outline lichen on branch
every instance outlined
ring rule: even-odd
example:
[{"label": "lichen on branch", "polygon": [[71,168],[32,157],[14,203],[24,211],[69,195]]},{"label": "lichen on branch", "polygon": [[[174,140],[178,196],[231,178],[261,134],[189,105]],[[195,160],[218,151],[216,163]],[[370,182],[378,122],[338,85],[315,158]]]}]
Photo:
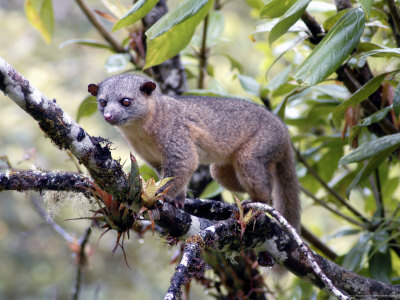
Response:
[{"label": "lichen on branch", "polygon": [[34,118],[38,122],[40,127],[44,132],[60,149],[69,150],[77,158],[79,162],[85,166],[94,180],[100,187],[113,195],[117,201],[124,202],[128,185],[127,177],[118,161],[112,159],[108,142],[101,138],[92,137],[82,128],[67,114],[62,110],[55,100],[51,100],[32,85],[10,65],[4,59],[0,57],[0,89],[12,100]]}]

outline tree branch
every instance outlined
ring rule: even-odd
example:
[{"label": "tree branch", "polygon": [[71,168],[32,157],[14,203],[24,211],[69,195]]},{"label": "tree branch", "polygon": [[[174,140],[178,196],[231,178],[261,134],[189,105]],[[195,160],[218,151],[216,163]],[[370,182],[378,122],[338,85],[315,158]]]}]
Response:
[{"label": "tree branch", "polygon": [[[320,288],[324,287],[323,283],[312,275],[313,271],[309,261],[305,260],[297,241],[272,219],[265,215],[258,215],[253,223],[248,224],[243,234],[237,220],[232,218],[217,222],[194,216],[182,211],[167,203],[159,202],[153,213],[157,224],[162,227],[164,232],[176,237],[187,237],[199,235],[209,248],[219,251],[231,253],[237,253],[244,249],[255,249],[259,251],[268,251],[277,263],[281,264],[287,269]],[[346,270],[324,258],[313,253],[314,260],[320,267],[324,274],[329,274],[329,278],[336,287],[352,296],[367,295],[397,295],[400,291],[400,287],[389,285],[367,278]],[[185,209],[193,210],[196,205],[200,208],[198,212],[201,214],[205,212],[207,207],[212,207],[216,209],[227,217],[231,216],[233,212],[237,210],[237,206],[210,200],[186,199]],[[254,203],[247,205],[254,209],[263,209],[264,204]],[[344,278],[351,278],[351,280],[344,280]]]},{"label": "tree branch", "polygon": [[87,188],[94,188],[89,178],[81,174],[57,171],[53,172],[46,172],[37,170],[33,171],[18,171],[8,170],[6,173],[0,172],[0,191],[6,190],[27,191],[27,190],[40,192],[44,190],[63,191],[70,191],[81,192],[89,195]]},{"label": "tree branch", "polygon": [[[273,220],[265,215],[257,215],[255,223],[249,223],[245,231],[242,236],[240,226],[236,220],[231,220],[221,221],[210,227],[199,232],[199,235],[205,243],[206,247],[210,247],[216,250],[227,252],[238,252],[242,249],[256,249],[259,251],[268,251],[275,261],[305,280],[320,288],[326,288],[325,284],[318,278],[316,278],[312,267],[299,248],[298,242]],[[344,269],[330,261],[312,252],[314,262],[319,265],[323,274],[327,274],[333,285],[350,296],[355,297],[379,297],[380,294],[390,298],[399,295],[400,291],[400,286],[387,284],[371,279],[366,278],[355,273]],[[264,210],[264,204],[258,203],[250,203],[247,208],[260,209]]]},{"label": "tree branch", "polygon": [[233,217],[237,211],[237,207],[227,203],[220,201],[216,201],[205,199],[194,199],[186,198],[184,203],[183,210],[192,215],[199,217],[206,218],[210,220],[224,220]]},{"label": "tree branch", "polygon": [[[347,66],[343,66],[345,67],[341,67],[336,71],[338,75],[338,79],[342,81],[350,92],[353,93],[357,90],[362,86],[355,76],[353,71]],[[397,133],[398,131],[388,119],[385,118],[376,124],[386,133],[389,134]],[[379,110],[372,101],[368,98],[361,102],[362,107],[367,110],[369,114],[375,113]],[[371,76],[366,81],[370,80],[373,77]]]},{"label": "tree branch", "polygon": [[[21,75],[4,60],[0,56],[0,89],[12,100],[34,118],[38,122],[40,127],[45,133],[60,149],[69,150],[87,169],[94,180],[100,187],[114,196],[116,200],[121,202],[125,201],[128,188],[127,178],[119,162],[112,159],[109,147],[109,142],[101,138],[92,137],[83,129],[67,114],[58,106],[55,99],[51,100],[34,87]],[[104,147],[101,143],[107,143]]]},{"label": "tree branch", "polygon": [[89,20],[91,24],[95,27],[104,39],[111,45],[115,52],[122,53],[128,52],[122,47],[122,46],[114,37],[99,21],[95,15],[83,0],[76,0],[77,3],[86,16]]},{"label": "tree branch", "polygon": [[92,227],[88,227],[85,232],[85,233],[82,237],[78,242],[79,246],[79,252],[77,255],[77,267],[74,286],[71,299],[76,300],[80,299],[79,298],[79,294],[81,289],[81,285],[83,274],[83,270],[87,263],[87,257],[85,251],[86,244],[88,243],[90,235],[92,231]]},{"label": "tree branch", "polygon": [[183,255],[179,265],[175,268],[175,272],[171,280],[171,284],[166,295],[165,294],[164,300],[181,299],[181,289],[182,285],[189,283],[191,278],[197,274],[192,271],[196,271],[202,274],[204,272],[204,268],[205,264],[201,257],[203,252],[203,245],[202,241],[195,236],[193,239],[189,239],[185,244]]},{"label": "tree branch", "polygon": [[[385,2],[387,5],[389,9],[391,17],[393,18],[393,22],[397,33],[400,33],[400,13],[394,1],[392,0],[385,0]],[[396,39],[396,41],[398,45],[398,41]],[[396,37],[396,34],[393,35]]]},{"label": "tree branch", "polygon": [[[372,78],[374,77],[367,62],[362,68],[358,69],[352,70],[346,65],[339,67],[336,71],[339,80],[342,81],[349,91],[353,93]],[[306,12],[301,17],[303,21],[312,34],[310,41],[315,44],[317,44],[322,40],[323,34],[322,28],[314,18]],[[375,92],[368,98],[361,102],[364,109],[370,114],[374,113],[378,110],[376,105],[381,103],[381,96],[379,92]],[[397,133],[398,131],[388,119],[385,118],[377,123],[378,125],[384,133],[389,134]],[[339,12],[343,9],[351,7],[351,2],[348,0],[336,0],[335,3]],[[374,131],[378,131],[374,125],[369,127]],[[382,132],[378,132],[378,135],[382,135]]]},{"label": "tree branch", "polygon": [[302,20],[310,31],[312,35],[311,36],[311,42],[314,44],[318,44],[323,38],[325,33],[324,32],[322,28],[312,15],[310,15],[306,10],[301,17]]},{"label": "tree branch", "polygon": [[202,40],[199,56],[199,71],[198,86],[196,86],[200,89],[204,89],[205,87],[205,77],[207,73],[207,55],[208,51],[206,41],[207,43],[207,38],[208,22],[209,16],[207,15],[204,20]]},{"label": "tree branch", "polygon": [[400,47],[400,32],[398,32],[395,24],[392,15],[389,14],[388,18],[388,22],[392,30],[393,34],[397,47]]},{"label": "tree branch", "polygon": [[[66,240],[70,246],[71,250],[77,250],[76,256],[77,268],[76,273],[75,282],[72,294],[71,299],[75,300],[79,299],[79,296],[81,285],[83,269],[87,263],[87,258],[85,250],[86,245],[88,242],[92,229],[91,226],[87,228],[84,234],[79,241],[76,241],[76,238],[73,237],[63,228],[51,219],[49,221],[49,217],[43,209],[43,208],[39,203],[36,197],[32,196],[30,198],[32,203],[37,211],[43,219],[47,221],[48,225],[52,228]],[[78,245],[79,249],[73,249],[74,245]]]},{"label": "tree branch", "polygon": [[268,205],[261,203],[253,203],[246,205],[250,208],[255,209],[259,211],[264,211],[268,213],[274,217],[287,231],[292,239],[298,247],[298,251],[300,252],[300,257],[305,257],[308,263],[311,267],[313,269],[313,273],[318,276],[324,285],[324,288],[328,290],[329,293],[335,296],[340,299],[351,299],[342,293],[332,282],[322,270],[320,266],[316,261],[314,255],[312,251],[301,239],[294,228],[283,218],[281,214]]},{"label": "tree branch", "polygon": [[[180,59],[180,55],[179,54],[174,57],[157,66],[155,66],[150,68],[152,75],[156,81],[160,84],[160,88],[163,93],[173,96],[182,94],[186,91],[187,87],[186,81],[186,77],[183,66]],[[146,16],[142,20],[144,27],[143,31],[145,32],[148,29],[162,17],[168,10],[165,0],[160,0]],[[143,42],[146,48],[145,34],[143,36],[144,40]]]},{"label": "tree branch", "polygon": [[[400,287],[386,284],[370,279],[348,271],[329,261],[313,253],[314,261],[304,259],[308,254],[299,250],[299,240],[287,233],[282,227],[269,217],[264,214],[258,214],[243,232],[237,220],[233,218],[217,222],[195,216],[180,210],[166,202],[157,201],[152,214],[157,224],[172,236],[181,238],[199,235],[207,247],[223,252],[234,253],[239,252],[244,249],[255,249],[259,251],[268,251],[275,260],[289,270],[320,288],[329,288],[333,294],[341,295],[330,286],[323,274],[328,274],[334,286],[349,295],[356,296],[363,295],[399,295]],[[124,200],[126,196],[127,179],[118,162],[111,159],[110,151],[107,146],[103,148],[98,143],[103,139],[91,137],[68,116],[61,109],[55,102],[48,99],[10,66],[0,58],[0,89],[37,120],[44,131],[55,143],[59,147],[63,149],[69,149],[88,169],[96,182],[119,200]],[[230,218],[235,210],[219,203],[220,210],[226,211],[226,216]],[[249,208],[265,210],[263,204],[251,203]],[[323,271],[318,275],[322,278],[315,278],[315,270],[319,268]]]}]

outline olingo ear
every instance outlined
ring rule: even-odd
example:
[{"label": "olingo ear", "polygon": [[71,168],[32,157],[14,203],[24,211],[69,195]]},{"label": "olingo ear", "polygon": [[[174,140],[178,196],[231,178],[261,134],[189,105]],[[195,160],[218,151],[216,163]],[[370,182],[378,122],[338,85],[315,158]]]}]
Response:
[{"label": "olingo ear", "polygon": [[92,95],[96,97],[97,95],[97,94],[99,87],[95,84],[89,84],[88,87],[88,92],[92,94]]},{"label": "olingo ear", "polygon": [[148,96],[150,96],[152,92],[156,89],[156,85],[155,83],[151,81],[148,81],[141,85],[140,90],[143,93]]}]

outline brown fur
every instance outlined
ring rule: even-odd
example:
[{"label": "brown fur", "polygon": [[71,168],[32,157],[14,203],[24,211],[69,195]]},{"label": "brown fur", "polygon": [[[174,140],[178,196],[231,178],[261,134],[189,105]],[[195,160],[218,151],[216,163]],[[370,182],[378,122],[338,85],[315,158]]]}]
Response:
[{"label": "brown fur", "polygon": [[[109,123],[116,126],[134,150],[138,154],[163,177],[175,177],[169,182],[171,186],[167,193],[168,197],[183,199],[186,194],[186,186],[198,165],[210,165],[212,176],[223,186],[232,191],[247,192],[253,201],[272,203],[298,231],[300,226],[300,205],[298,197],[299,188],[294,166],[293,154],[289,135],[285,126],[277,117],[264,108],[244,100],[197,96],[169,97],[158,92],[147,78],[135,75],[126,74],[112,77],[99,84],[90,86],[90,92],[98,97],[100,111]],[[123,106],[121,100],[127,98],[131,100],[130,106]],[[274,189],[274,201],[271,195]]]}]

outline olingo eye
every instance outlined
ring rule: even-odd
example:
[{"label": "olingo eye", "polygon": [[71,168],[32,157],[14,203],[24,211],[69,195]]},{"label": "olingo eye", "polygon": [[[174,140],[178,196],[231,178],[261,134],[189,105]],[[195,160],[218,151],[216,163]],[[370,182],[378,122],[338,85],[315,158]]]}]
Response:
[{"label": "olingo eye", "polygon": [[125,106],[129,106],[131,104],[132,100],[128,98],[124,98],[120,101],[121,105]]},{"label": "olingo eye", "polygon": [[105,107],[107,105],[107,101],[103,99],[99,99],[101,100],[98,100],[98,102],[101,107]]}]

